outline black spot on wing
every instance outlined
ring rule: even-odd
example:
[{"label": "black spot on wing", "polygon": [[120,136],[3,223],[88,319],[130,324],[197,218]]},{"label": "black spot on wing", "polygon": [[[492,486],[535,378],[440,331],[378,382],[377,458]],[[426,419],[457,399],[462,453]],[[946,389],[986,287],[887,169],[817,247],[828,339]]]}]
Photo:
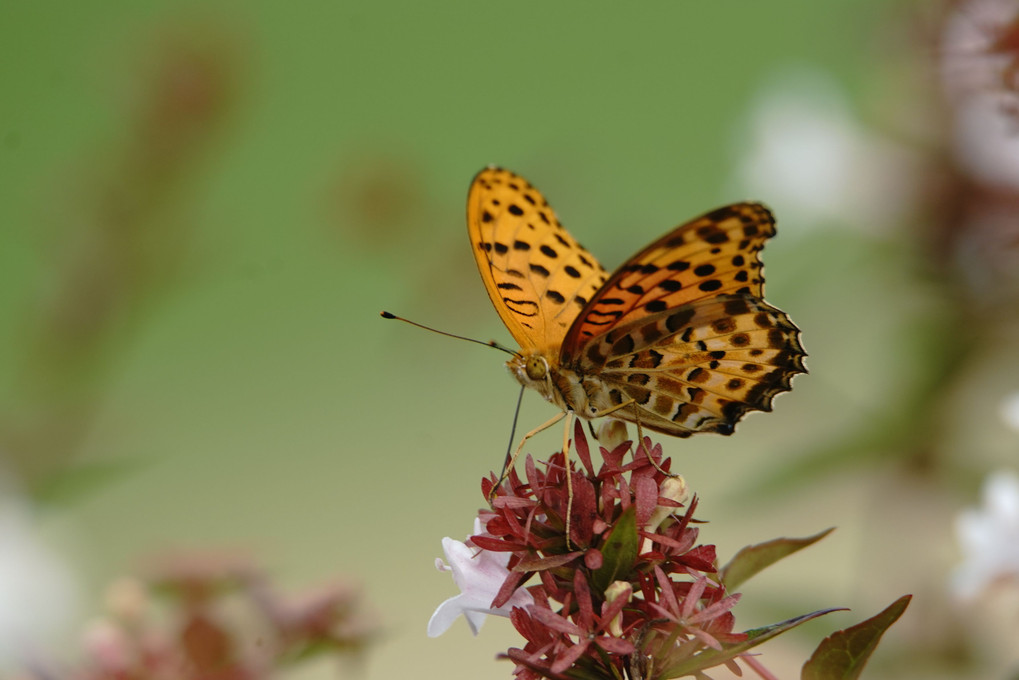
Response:
[{"label": "black spot on wing", "polygon": [[696,313],[694,309],[690,308],[686,308],[673,313],[666,318],[666,326],[670,332],[677,332],[689,323]]},{"label": "black spot on wing", "polygon": [[735,318],[730,317],[725,317],[714,320],[711,324],[712,329],[719,334],[726,334],[735,330],[736,326]]},{"label": "black spot on wing", "polygon": [[633,351],[635,344],[633,338],[628,334],[626,334],[613,343],[611,352],[615,355],[623,355],[631,353]]},{"label": "black spot on wing", "polygon": [[723,284],[720,280],[716,279],[710,279],[700,283],[698,287],[701,291],[706,292],[713,292],[721,288]]},{"label": "black spot on wing", "polygon": [[658,283],[658,287],[667,292],[675,292],[681,290],[682,284],[677,280],[671,279],[667,279]]},{"label": "black spot on wing", "polygon": [[649,302],[645,305],[645,310],[649,313],[655,313],[665,311],[668,307],[667,303],[663,300],[660,299]]}]

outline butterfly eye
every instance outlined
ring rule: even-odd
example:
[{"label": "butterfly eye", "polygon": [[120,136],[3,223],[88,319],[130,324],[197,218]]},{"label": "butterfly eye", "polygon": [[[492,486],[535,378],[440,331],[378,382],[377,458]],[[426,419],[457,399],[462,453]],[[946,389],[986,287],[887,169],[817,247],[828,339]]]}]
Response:
[{"label": "butterfly eye", "polygon": [[532,356],[527,359],[525,368],[527,375],[530,379],[535,381],[542,380],[547,376],[548,368],[546,361],[541,356]]}]

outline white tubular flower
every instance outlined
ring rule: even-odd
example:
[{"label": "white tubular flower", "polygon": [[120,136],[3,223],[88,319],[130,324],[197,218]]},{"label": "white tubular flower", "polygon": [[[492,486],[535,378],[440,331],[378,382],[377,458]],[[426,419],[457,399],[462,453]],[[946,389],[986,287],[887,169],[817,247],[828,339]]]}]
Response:
[{"label": "white tubular flower", "polygon": [[[477,635],[487,615],[492,614],[507,617],[514,607],[522,607],[533,604],[533,598],[525,588],[518,589],[502,607],[493,609],[490,605],[509,573],[507,566],[510,557],[509,553],[487,551],[447,537],[441,541],[448,565],[440,559],[436,559],[436,567],[441,571],[451,571],[455,583],[460,590],[460,594],[444,601],[435,611],[429,621],[427,631],[428,637],[436,637],[446,632],[460,615],[464,616],[473,634]],[[474,536],[483,533],[480,522],[476,518]]]},{"label": "white tubular flower", "polygon": [[[603,605],[603,609],[613,602],[618,597],[625,595],[627,603],[632,599],[633,587],[629,582],[621,581],[615,581],[609,585],[605,592],[606,601]],[[610,635],[620,638],[623,638],[622,619],[622,611],[611,620],[607,629]]]}]

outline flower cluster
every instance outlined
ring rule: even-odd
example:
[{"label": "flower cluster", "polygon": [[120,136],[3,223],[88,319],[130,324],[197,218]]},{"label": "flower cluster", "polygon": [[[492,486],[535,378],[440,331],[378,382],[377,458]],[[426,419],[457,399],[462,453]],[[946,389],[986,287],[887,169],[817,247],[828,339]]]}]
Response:
[{"label": "flower cluster", "polygon": [[[523,648],[509,650],[506,656],[516,663],[516,675],[523,680],[560,677],[571,668],[570,678],[666,678],[724,663],[735,664],[735,655],[724,654],[725,647],[745,641],[747,635],[733,632],[734,618],[730,610],[740,596],[728,594],[717,576],[714,545],[700,545],[694,519],[696,498],[683,505],[686,490],[682,478],[668,474],[670,460],[663,460],[661,447],[645,438],[630,462],[623,462],[632,447],[615,432],[603,430],[602,442],[616,445],[600,449],[604,463],[596,472],[585,433],[578,421],[573,445],[584,469],[568,466],[561,452],[540,466],[528,456],[522,480],[515,470],[498,489],[492,476],[481,484],[486,497],[495,492],[491,510],[480,513],[485,532],[471,537],[470,542],[487,553],[508,555],[506,575],[488,611],[497,611],[526,590],[534,604],[512,607],[509,618],[526,642]],[[522,588],[534,577],[539,583]]]},{"label": "flower cluster", "polygon": [[[774,677],[749,650],[805,622],[837,610],[822,610],[744,632],[734,632],[733,608],[740,596],[729,592],[770,565],[827,536],[831,529],[803,538],[780,538],[745,547],[719,569],[714,546],[699,544],[695,498],[689,499],[683,478],[669,473],[671,461],[663,458],[661,447],[644,437],[634,452],[621,423],[608,423],[598,436],[603,464],[596,472],[582,425],[575,425],[573,445],[581,465],[575,467],[561,451],[542,464],[527,456],[522,477],[512,468],[504,482],[492,475],[482,481],[482,491],[491,504],[475,519],[475,533],[464,542],[443,539],[448,565],[437,559],[439,570],[451,572],[461,594],[442,602],[427,626],[430,637],[443,634],[462,613],[476,635],[488,613],[508,617],[525,642],[522,648],[511,648],[503,656],[515,662],[515,675],[521,680],[621,680],[662,680],[690,676],[706,679],[705,670],[723,665],[738,676],[745,665],[763,678]],[[855,678],[882,636],[907,608],[911,596],[903,596],[874,617],[826,637],[803,667],[804,678]],[[845,654],[848,645],[860,653]]]}]

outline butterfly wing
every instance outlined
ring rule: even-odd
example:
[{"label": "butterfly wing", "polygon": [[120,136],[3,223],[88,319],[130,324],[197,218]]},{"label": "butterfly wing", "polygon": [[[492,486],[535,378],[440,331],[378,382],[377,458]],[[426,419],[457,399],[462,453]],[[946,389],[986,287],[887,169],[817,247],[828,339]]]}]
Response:
[{"label": "butterfly wing", "polygon": [[606,270],[560,224],[554,212],[540,192],[523,178],[507,170],[491,167],[482,171],[474,178],[468,195],[467,216],[469,236],[476,261],[487,291],[502,320],[525,352],[544,350],[555,358],[568,329],[607,278]]},{"label": "butterfly wing", "polygon": [[620,404],[632,398],[636,403],[620,411],[619,416],[664,433],[683,436],[699,431],[731,433],[736,422],[749,410],[770,410],[774,395],[790,389],[792,376],[805,371],[798,329],[785,313],[763,302],[763,269],[759,254],[766,240],[775,233],[773,216],[762,204],[742,203],[720,208],[675,229],[624,263],[596,294],[573,323],[564,342],[560,358],[562,365],[600,381],[611,403]]}]

